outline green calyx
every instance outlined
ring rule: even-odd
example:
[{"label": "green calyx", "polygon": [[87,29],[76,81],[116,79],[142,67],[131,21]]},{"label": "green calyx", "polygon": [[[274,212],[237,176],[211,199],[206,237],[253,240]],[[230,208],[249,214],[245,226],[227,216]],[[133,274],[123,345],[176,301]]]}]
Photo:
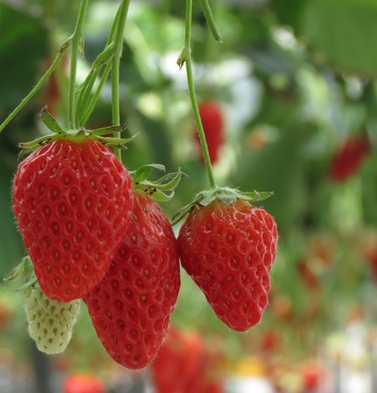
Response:
[{"label": "green calyx", "polygon": [[46,135],[29,142],[23,142],[18,145],[22,149],[19,154],[19,158],[46,144],[50,143],[50,142],[62,139],[67,139],[78,142],[90,139],[91,140],[96,140],[107,146],[120,149],[126,149],[126,144],[133,140],[135,136],[128,138],[120,138],[109,136],[107,135],[124,131],[127,126],[125,125],[103,127],[93,130],[89,130],[82,128],[78,130],[63,130],[52,115],[48,112],[47,107],[44,107],[40,113],[41,118],[46,127],[52,132],[52,134]]},{"label": "green calyx", "polygon": [[39,286],[34,271],[33,265],[31,260],[29,256],[25,256],[19,264],[19,265],[14,268],[11,272],[9,277],[5,278],[4,281],[8,282],[16,280],[23,277],[24,284],[15,289],[17,292],[29,290]]},{"label": "green calyx", "polygon": [[232,205],[238,199],[246,201],[250,203],[258,202],[266,199],[273,195],[273,192],[259,192],[255,191],[251,192],[242,192],[237,189],[233,189],[228,187],[215,187],[214,189],[208,190],[203,191],[199,193],[194,197],[193,201],[183,207],[173,216],[172,221],[172,225],[176,224],[192,211],[192,210],[196,205],[203,207],[208,205],[215,200],[219,200],[228,205]]},{"label": "green calyx", "polygon": [[160,164],[147,164],[137,169],[136,171],[130,172],[133,180],[133,189],[136,191],[140,190],[150,196],[155,200],[159,202],[163,202],[171,200],[173,198],[175,189],[178,185],[182,177],[187,177],[179,168],[177,172],[169,173],[156,180],[152,181],[148,179],[152,171],[155,169],[165,172],[165,167]]}]

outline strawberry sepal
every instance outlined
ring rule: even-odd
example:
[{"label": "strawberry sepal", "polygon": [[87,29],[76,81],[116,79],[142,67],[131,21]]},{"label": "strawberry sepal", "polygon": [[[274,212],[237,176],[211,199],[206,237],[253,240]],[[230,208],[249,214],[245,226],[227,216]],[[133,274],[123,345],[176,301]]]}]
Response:
[{"label": "strawberry sepal", "polygon": [[165,171],[165,167],[160,164],[148,164],[139,168],[135,171],[131,173],[133,181],[133,187],[135,191],[140,190],[159,202],[165,202],[171,200],[174,195],[174,190],[178,185],[182,177],[186,176],[179,168],[177,172],[169,173],[156,180],[152,181],[148,180],[148,178],[154,169]]},{"label": "strawberry sepal", "polygon": [[31,260],[29,256],[25,256],[21,261],[10,273],[9,277],[5,278],[4,281],[8,282],[17,280],[22,277],[24,280],[24,284],[15,289],[10,289],[16,292],[20,292],[28,290],[39,286],[38,283]]},{"label": "strawberry sepal", "polygon": [[40,147],[57,140],[66,139],[72,140],[77,142],[81,142],[88,139],[92,140],[96,140],[108,147],[123,149],[127,149],[126,145],[136,137],[135,135],[128,138],[112,137],[113,133],[118,133],[122,132],[126,129],[127,125],[122,125],[103,127],[94,130],[90,130],[83,128],[76,130],[63,130],[52,115],[48,111],[47,106],[45,106],[40,113],[41,120],[52,133],[33,140],[28,142],[21,142],[19,146],[21,150],[18,156],[18,159]]},{"label": "strawberry sepal", "polygon": [[267,191],[260,192],[256,191],[250,192],[243,192],[236,189],[231,188],[227,187],[217,187],[210,190],[206,190],[201,192],[197,194],[191,202],[183,207],[173,216],[172,221],[172,225],[176,224],[181,220],[188,214],[189,214],[196,205],[206,206],[216,199],[220,200],[224,203],[228,205],[232,205],[238,199],[246,201],[250,203],[258,202],[266,199],[273,195],[273,192]]}]

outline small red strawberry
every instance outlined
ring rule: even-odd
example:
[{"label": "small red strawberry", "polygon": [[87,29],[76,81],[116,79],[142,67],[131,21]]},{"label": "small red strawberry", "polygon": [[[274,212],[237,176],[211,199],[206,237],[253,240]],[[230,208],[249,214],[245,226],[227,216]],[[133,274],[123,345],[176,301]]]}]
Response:
[{"label": "small red strawberry", "polygon": [[193,279],[206,296],[207,300],[219,318],[229,327],[237,331],[245,331],[260,321],[263,312],[268,302],[268,292],[270,288],[270,280],[269,273],[276,254],[278,233],[275,221],[264,209],[254,207],[247,202],[241,199],[226,203],[220,199],[215,199],[205,206],[197,202],[192,209],[186,221],[180,229],[178,240],[178,248],[182,266]]},{"label": "small red strawberry", "polygon": [[348,138],[343,144],[338,147],[330,161],[329,168],[329,175],[332,180],[340,182],[345,180],[354,175],[358,172],[365,158],[367,157],[371,150],[371,146],[368,136],[360,135],[358,136]]},{"label": "small red strawberry", "polygon": [[303,364],[300,370],[301,377],[306,391],[317,391],[325,375],[324,369],[318,361],[313,360],[307,362]]},{"label": "small red strawberry", "polygon": [[[199,104],[199,111],[203,128],[205,135],[210,157],[211,164],[215,164],[219,159],[220,149],[224,142],[225,137],[224,134],[224,120],[223,113],[222,109],[218,103],[214,101],[205,101]],[[204,162],[199,139],[196,128],[195,129],[195,140],[196,140],[201,161]]]},{"label": "small red strawberry", "polygon": [[59,139],[44,145],[31,153],[18,167],[13,184],[13,211],[27,251],[31,258],[40,287],[49,299],[65,302],[80,298],[102,279],[109,267],[116,248],[122,239],[129,224],[132,205],[131,177],[114,154],[104,144],[87,136],[72,138],[66,135],[65,139]]},{"label": "small red strawberry", "polygon": [[175,307],[180,286],[180,272],[176,241],[170,223],[157,203],[142,191],[134,191],[134,204],[130,226],[111,263],[110,268],[102,281],[83,298],[86,304],[97,334],[108,353],[116,362],[130,369],[141,369],[151,362],[155,357],[164,340],[169,327],[170,316]]}]

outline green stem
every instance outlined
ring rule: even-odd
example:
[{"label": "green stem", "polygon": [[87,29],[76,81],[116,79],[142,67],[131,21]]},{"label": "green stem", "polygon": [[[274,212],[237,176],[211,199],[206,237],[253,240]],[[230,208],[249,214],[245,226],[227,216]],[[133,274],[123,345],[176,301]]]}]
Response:
[{"label": "green stem", "polygon": [[0,133],[18,113],[29,101],[41,87],[55,69],[57,65],[67,50],[70,46],[72,42],[71,36],[62,46],[60,50],[52,63],[48,69],[35,86],[29,93],[26,97],[24,97],[20,103],[8,116],[3,122],[0,126]]},{"label": "green stem", "polygon": [[185,41],[185,45],[181,55],[183,62],[185,62],[189,93],[195,121],[203,155],[205,165],[211,189],[217,188],[209,153],[204,131],[200,116],[193,77],[191,57],[191,36],[192,14],[192,0],[186,0],[186,18]]},{"label": "green stem", "polygon": [[[115,31],[114,40],[115,52],[111,62],[112,68],[112,121],[113,125],[120,125],[120,113],[119,90],[119,76],[120,60],[122,53],[123,45],[124,33],[130,0],[123,0],[120,6],[118,23]],[[115,153],[121,161],[121,153],[120,149],[115,149]],[[119,138],[121,133],[117,132],[113,135]]]},{"label": "green stem", "polygon": [[68,100],[68,128],[75,129],[77,125],[76,112],[76,93],[75,95],[76,83],[77,61],[81,42],[83,35],[83,31],[86,13],[88,6],[89,0],[81,0],[80,8],[74,32],[72,36],[72,49],[70,67],[69,89]]},{"label": "green stem", "polygon": [[102,76],[101,77],[99,84],[94,93],[88,105],[84,114],[80,120],[80,124],[85,124],[88,119],[90,116],[97,102],[103,87],[110,73],[112,65],[112,63],[108,63],[106,67]]},{"label": "green stem", "polygon": [[[117,27],[119,23],[119,15],[121,10],[119,7],[112,24],[110,33],[104,50],[98,55],[93,64],[90,73],[79,88],[79,92],[76,99],[76,114],[78,121],[78,125],[79,127],[83,126],[88,119],[100,94],[100,90],[97,89],[94,98],[91,97],[92,93],[92,89],[97,78],[100,73],[101,69],[104,64],[107,64],[104,75],[108,76],[111,69],[111,60],[114,55],[114,38]],[[100,83],[101,90],[105,82],[102,76]]]},{"label": "green stem", "polygon": [[202,9],[204,14],[210,30],[214,39],[218,42],[220,43],[222,42],[222,38],[220,33],[217,28],[213,15],[212,11],[210,7],[209,2],[208,0],[201,0]]}]

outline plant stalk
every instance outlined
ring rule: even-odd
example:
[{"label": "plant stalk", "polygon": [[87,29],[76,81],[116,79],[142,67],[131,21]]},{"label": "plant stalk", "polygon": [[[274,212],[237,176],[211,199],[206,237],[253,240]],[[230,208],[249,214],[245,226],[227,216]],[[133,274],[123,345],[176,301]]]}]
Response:
[{"label": "plant stalk", "polygon": [[24,97],[17,107],[10,113],[0,126],[0,133],[18,113],[29,101],[36,93],[40,89],[43,84],[53,72],[57,65],[64,55],[70,46],[72,41],[71,37],[64,43],[50,66],[32,90],[30,91],[28,95]]},{"label": "plant stalk", "polygon": [[83,38],[83,31],[89,0],[81,0],[81,2],[74,32],[72,36],[72,49],[70,65],[69,89],[68,98],[68,127],[74,130],[77,126],[76,111],[76,83],[77,63],[78,55],[80,48],[81,42]]},{"label": "plant stalk", "polygon": [[188,86],[190,98],[194,116],[202,151],[210,186],[213,189],[217,188],[209,153],[204,131],[199,111],[196,95],[192,69],[191,52],[191,37],[192,15],[192,0],[186,0],[186,17],[185,40],[185,44],[181,55],[181,59],[177,61],[180,66],[185,62]]},{"label": "plant stalk", "polygon": [[[118,20],[113,41],[115,46],[114,51],[114,56],[111,61],[112,67],[111,75],[112,89],[112,125],[120,125],[120,107],[119,84],[119,79],[120,59],[122,55],[124,34],[126,22],[130,1],[131,0],[123,0],[120,6]],[[115,149],[115,153],[117,157],[121,160],[121,153],[120,149]],[[118,138],[120,137],[120,132],[115,132],[114,136]]]}]

